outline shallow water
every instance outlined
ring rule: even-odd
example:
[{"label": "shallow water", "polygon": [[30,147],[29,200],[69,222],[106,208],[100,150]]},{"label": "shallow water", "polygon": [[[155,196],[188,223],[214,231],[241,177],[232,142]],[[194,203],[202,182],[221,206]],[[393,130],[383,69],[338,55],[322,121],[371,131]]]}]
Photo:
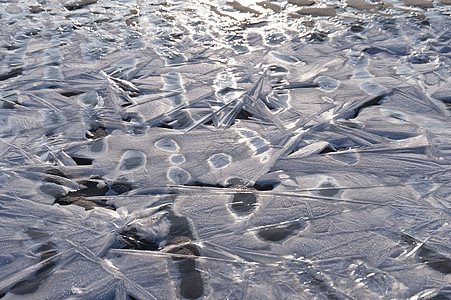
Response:
[{"label": "shallow water", "polygon": [[242,1],[163,1],[54,0],[48,1],[0,1],[0,299],[451,299],[451,238],[450,37],[450,4],[448,0]]}]

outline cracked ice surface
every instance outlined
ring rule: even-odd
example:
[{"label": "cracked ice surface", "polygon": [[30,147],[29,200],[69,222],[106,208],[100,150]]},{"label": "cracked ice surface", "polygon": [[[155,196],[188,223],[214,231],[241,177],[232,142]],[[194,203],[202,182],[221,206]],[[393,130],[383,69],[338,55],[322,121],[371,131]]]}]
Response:
[{"label": "cracked ice surface", "polygon": [[0,299],[440,299],[451,299],[451,166],[450,1],[443,0],[254,1],[190,1],[119,1],[99,0],[37,1],[0,1]]}]

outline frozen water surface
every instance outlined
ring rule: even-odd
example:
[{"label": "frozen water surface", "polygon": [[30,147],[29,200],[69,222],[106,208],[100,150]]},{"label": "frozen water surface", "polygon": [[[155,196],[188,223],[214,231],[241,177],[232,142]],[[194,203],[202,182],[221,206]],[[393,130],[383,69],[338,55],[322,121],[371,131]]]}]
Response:
[{"label": "frozen water surface", "polygon": [[123,1],[98,0],[38,1],[0,1],[0,299],[451,299],[451,162],[450,0],[356,0],[334,1],[305,0]]}]

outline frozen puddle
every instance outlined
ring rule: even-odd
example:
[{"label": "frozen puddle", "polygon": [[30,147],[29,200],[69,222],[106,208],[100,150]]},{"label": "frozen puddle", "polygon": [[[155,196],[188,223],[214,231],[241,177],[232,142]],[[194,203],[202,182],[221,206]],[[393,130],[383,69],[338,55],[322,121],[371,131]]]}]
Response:
[{"label": "frozen puddle", "polygon": [[119,1],[96,0],[42,1],[0,1],[0,299],[451,299],[451,199],[450,44],[450,2],[445,0],[397,1],[242,0],[232,1]]}]

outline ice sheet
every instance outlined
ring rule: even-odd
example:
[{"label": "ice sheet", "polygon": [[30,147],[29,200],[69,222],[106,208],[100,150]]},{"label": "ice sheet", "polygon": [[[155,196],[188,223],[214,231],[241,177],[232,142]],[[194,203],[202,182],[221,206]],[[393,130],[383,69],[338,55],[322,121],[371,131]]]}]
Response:
[{"label": "ice sheet", "polygon": [[36,1],[0,1],[0,299],[451,299],[451,236],[450,7],[447,0],[398,1],[366,0],[324,1],[188,0],[116,1],[102,0]]}]

